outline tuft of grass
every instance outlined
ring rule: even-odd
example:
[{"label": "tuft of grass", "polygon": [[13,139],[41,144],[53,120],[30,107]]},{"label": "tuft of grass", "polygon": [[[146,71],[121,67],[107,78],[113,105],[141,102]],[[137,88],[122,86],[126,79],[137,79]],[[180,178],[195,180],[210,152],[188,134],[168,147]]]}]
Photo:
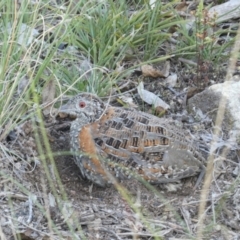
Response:
[{"label": "tuft of grass", "polygon": [[[120,1],[109,1],[107,3],[101,3],[97,4],[88,2],[87,6],[82,7],[79,3],[79,10],[82,14],[73,18],[70,25],[71,37],[69,41],[81,51],[95,66],[107,68],[111,71],[116,69],[118,64],[123,62],[127,59],[141,59],[141,61],[152,60],[159,56],[159,51],[160,47],[170,36],[167,29],[176,24],[176,16],[169,17],[169,11],[172,9],[170,4],[163,6],[160,0],[153,9],[147,4],[142,5],[137,11],[129,11],[128,6],[124,0]],[[110,89],[113,84],[123,77],[124,72],[116,77],[111,74],[106,78],[106,74],[99,74],[98,70],[98,74],[94,75],[88,80],[92,85],[96,92],[100,93]],[[108,80],[111,79],[110,85]]]},{"label": "tuft of grass", "polygon": [[[236,31],[229,31],[228,29],[224,30],[220,28],[217,28],[217,24],[216,22],[217,16],[209,16],[209,6],[207,7],[203,6],[203,1],[200,1],[195,14],[195,20],[193,25],[190,20],[189,24],[184,23],[179,25],[179,29],[178,31],[181,37],[181,41],[179,41],[179,50],[175,53],[178,55],[183,55],[187,58],[191,58],[197,63],[196,76],[196,83],[201,85],[202,84],[208,83],[209,80],[207,75],[212,72],[213,67],[218,72],[220,65],[228,60],[230,56],[230,49],[234,42],[235,38],[228,38],[226,42],[220,43],[220,36],[225,35],[236,34]],[[189,29],[190,24],[191,28]]]}]

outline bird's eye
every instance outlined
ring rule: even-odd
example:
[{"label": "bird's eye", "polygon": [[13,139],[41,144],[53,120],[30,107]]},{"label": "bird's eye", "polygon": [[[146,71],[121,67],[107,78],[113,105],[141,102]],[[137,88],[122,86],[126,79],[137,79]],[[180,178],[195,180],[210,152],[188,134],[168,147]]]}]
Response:
[{"label": "bird's eye", "polygon": [[79,107],[81,108],[85,108],[86,104],[86,103],[82,101],[80,102],[79,103]]}]

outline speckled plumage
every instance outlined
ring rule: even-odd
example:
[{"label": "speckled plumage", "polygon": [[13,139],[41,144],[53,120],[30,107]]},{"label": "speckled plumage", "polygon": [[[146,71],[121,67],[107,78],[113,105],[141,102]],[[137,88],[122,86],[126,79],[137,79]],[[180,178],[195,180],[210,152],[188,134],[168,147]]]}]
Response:
[{"label": "speckled plumage", "polygon": [[187,132],[177,127],[174,123],[162,118],[158,118],[152,115],[132,109],[114,107],[106,104],[93,94],[85,93],[81,93],[73,98],[67,103],[60,108],[60,112],[76,115],[76,120],[72,123],[70,132],[71,140],[71,147],[75,157],[75,161],[81,172],[82,176],[101,186],[104,186],[111,182],[109,174],[121,179],[128,178],[134,175],[139,176],[151,183],[164,183],[175,182],[183,178],[193,176],[204,171],[204,159],[200,153],[197,145]]}]

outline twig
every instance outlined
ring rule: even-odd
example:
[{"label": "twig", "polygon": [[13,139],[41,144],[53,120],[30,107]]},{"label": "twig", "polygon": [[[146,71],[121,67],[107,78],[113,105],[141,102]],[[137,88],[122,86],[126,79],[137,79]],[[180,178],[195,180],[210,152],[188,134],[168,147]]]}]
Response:
[{"label": "twig", "polygon": [[27,200],[28,200],[28,196],[23,195],[21,194],[10,192],[0,192],[0,197],[10,198],[14,198],[20,200],[24,200],[22,201]]},{"label": "twig", "polygon": [[172,229],[167,229],[169,230],[165,230],[157,233],[147,233],[137,232],[139,233],[134,232],[120,233],[118,233],[118,235],[125,236],[131,236],[146,237],[162,237],[172,231]]},{"label": "twig", "polygon": [[29,204],[29,216],[26,222],[28,225],[32,220],[32,199],[30,195],[28,200]]},{"label": "twig", "polygon": [[178,58],[178,60],[182,62],[190,65],[197,66],[197,63],[190,60],[189,60],[182,58]]}]

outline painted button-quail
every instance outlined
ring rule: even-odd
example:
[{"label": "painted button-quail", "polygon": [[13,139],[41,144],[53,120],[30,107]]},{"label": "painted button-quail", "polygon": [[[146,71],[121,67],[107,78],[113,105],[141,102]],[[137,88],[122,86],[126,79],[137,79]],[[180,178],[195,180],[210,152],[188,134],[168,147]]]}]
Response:
[{"label": "painted button-quail", "polygon": [[188,132],[176,126],[173,121],[158,117],[133,109],[111,106],[105,103],[95,95],[88,93],[81,93],[71,99],[59,109],[62,112],[76,116],[76,120],[72,122],[70,131],[71,143],[71,149],[74,153],[75,161],[81,172],[82,176],[99,185],[104,186],[111,182],[111,176],[121,179],[137,176],[151,183],[165,183],[176,182],[181,179],[199,174],[204,172],[204,159],[200,152],[197,145]]}]

